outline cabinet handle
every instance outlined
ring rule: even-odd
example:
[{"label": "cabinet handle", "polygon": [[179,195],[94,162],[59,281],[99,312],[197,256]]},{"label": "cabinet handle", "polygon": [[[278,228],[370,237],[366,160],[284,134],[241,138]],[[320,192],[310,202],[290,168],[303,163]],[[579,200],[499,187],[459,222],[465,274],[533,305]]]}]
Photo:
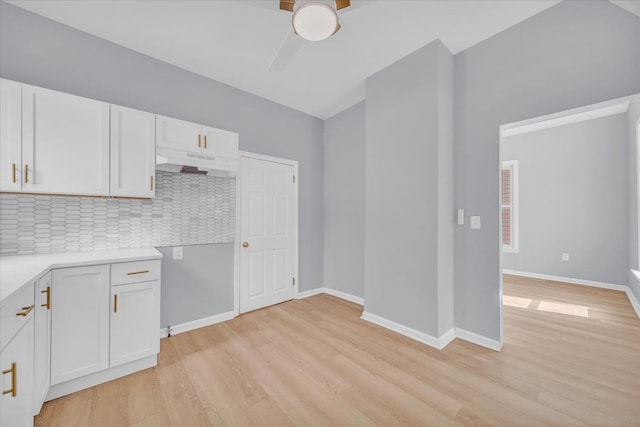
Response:
[{"label": "cabinet handle", "polygon": [[201,145],[201,136],[199,133],[198,138],[198,146],[200,149]]},{"label": "cabinet handle", "polygon": [[13,183],[16,183],[16,165],[14,162],[12,165],[12,177]]},{"label": "cabinet handle", "polygon": [[25,172],[25,181],[23,182],[28,183],[28,164],[25,164],[24,168]]},{"label": "cabinet handle", "polygon": [[12,387],[8,390],[3,391],[2,394],[3,395],[7,394],[11,394],[12,397],[16,397],[17,393],[17,363],[13,362],[15,363],[12,363],[11,368],[6,370],[2,371],[2,375],[6,374],[11,373],[11,381]]},{"label": "cabinet handle", "polygon": [[34,305],[30,305],[32,306],[22,307],[22,309],[23,311],[17,313],[16,316],[20,316],[25,317],[31,312],[34,307]]},{"label": "cabinet handle", "polygon": [[140,271],[128,272],[127,275],[133,275],[149,273],[149,270],[142,270]]},{"label": "cabinet handle", "polygon": [[41,293],[46,293],[47,295],[45,304],[41,304],[41,307],[45,307],[49,310],[51,307],[51,289],[49,285],[46,290],[42,290]]},{"label": "cabinet handle", "polygon": [[154,187],[154,178],[152,175],[150,178],[150,190],[153,191]]},{"label": "cabinet handle", "polygon": [[207,149],[207,137],[208,136],[204,135],[204,148]]},{"label": "cabinet handle", "polygon": [[117,298],[117,294],[114,294],[114,309],[113,307],[114,313],[117,313],[117,303],[118,299]]}]

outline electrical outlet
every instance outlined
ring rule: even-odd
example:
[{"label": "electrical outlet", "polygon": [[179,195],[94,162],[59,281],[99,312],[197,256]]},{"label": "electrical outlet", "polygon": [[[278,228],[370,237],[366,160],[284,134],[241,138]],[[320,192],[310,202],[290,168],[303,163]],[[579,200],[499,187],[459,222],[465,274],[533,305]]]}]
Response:
[{"label": "electrical outlet", "polygon": [[173,250],[173,259],[176,260],[182,260],[183,258],[183,247],[174,247]]},{"label": "electrical outlet", "polygon": [[570,259],[570,254],[568,253],[562,253],[562,260],[565,261],[569,261]]}]

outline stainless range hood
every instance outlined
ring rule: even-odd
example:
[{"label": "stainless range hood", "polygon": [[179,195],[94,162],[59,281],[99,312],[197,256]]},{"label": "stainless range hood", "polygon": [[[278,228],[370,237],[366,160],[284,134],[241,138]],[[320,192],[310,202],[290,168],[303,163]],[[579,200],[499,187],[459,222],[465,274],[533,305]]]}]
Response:
[{"label": "stainless range hood", "polygon": [[206,174],[212,176],[218,176],[235,177],[238,166],[238,159],[224,156],[201,153],[188,152],[161,147],[156,147],[156,169],[162,171],[181,173],[189,173]]}]

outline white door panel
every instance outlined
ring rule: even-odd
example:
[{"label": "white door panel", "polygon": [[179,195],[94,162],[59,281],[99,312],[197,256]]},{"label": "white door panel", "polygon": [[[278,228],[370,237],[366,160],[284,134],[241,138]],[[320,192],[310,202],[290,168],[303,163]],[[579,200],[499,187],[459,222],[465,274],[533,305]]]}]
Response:
[{"label": "white door panel", "polygon": [[241,192],[240,219],[241,235],[240,274],[240,311],[245,312],[293,299],[293,282],[294,236],[293,231],[294,211],[293,198],[295,187],[293,182],[294,166],[281,163],[242,157],[240,174],[241,178]]}]

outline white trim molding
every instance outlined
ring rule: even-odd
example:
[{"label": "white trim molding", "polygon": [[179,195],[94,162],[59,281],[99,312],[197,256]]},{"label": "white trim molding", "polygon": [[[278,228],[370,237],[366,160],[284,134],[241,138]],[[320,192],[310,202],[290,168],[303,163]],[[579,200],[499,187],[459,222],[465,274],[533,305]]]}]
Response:
[{"label": "white trim molding", "polygon": [[302,299],[317,295],[323,293],[324,293],[324,289],[325,288],[322,287],[318,288],[306,291],[298,292],[294,299]]},{"label": "white trim molding", "polygon": [[593,281],[566,277],[543,274],[526,272],[504,269],[502,273],[512,275],[552,281],[562,282],[579,285],[595,287],[621,291],[625,292],[628,287],[624,285],[606,283],[604,282]]},{"label": "white trim molding", "polygon": [[[196,329],[212,325],[233,319],[235,316],[234,310],[196,320],[170,326],[171,330],[171,335],[174,335],[190,331]],[[161,338],[166,338],[168,335],[168,331],[169,327],[161,328],[160,335]]]},{"label": "white trim molding", "polygon": [[495,351],[501,351],[502,345],[499,341],[491,339],[485,336],[460,328],[455,328],[455,333],[457,338],[464,340],[477,345],[482,346]]},{"label": "white trim molding", "polygon": [[384,318],[365,311],[363,311],[361,319],[385,328],[435,348],[441,350],[455,338],[455,329],[453,328],[443,334],[439,338],[425,333]]},{"label": "white trim molding", "polygon": [[631,289],[627,288],[626,291],[627,295],[634,310],[637,316],[640,318],[640,303],[634,294],[631,290]]},{"label": "white trim molding", "polygon": [[359,305],[364,306],[364,298],[360,297],[333,289],[326,287],[322,288],[324,293],[328,294]]}]

